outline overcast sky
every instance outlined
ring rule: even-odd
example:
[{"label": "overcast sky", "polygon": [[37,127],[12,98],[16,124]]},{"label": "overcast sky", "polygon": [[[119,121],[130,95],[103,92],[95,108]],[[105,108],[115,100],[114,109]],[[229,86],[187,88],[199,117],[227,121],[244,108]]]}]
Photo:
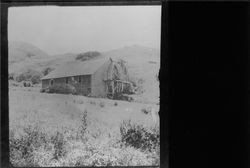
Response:
[{"label": "overcast sky", "polygon": [[71,52],[76,53],[83,52],[89,50],[105,51],[135,44],[155,48],[160,48],[161,16],[161,6],[103,6],[67,7],[61,7],[51,6],[43,7],[13,7],[9,9],[8,30],[8,35],[9,41],[24,41],[35,45],[51,55]]}]

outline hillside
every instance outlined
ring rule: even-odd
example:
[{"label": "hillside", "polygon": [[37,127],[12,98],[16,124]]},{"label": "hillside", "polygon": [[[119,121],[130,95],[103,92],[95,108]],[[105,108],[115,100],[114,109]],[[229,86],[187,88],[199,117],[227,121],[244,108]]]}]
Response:
[{"label": "hillside", "polygon": [[21,71],[25,70],[31,66],[31,69],[33,68],[32,65],[33,65],[37,63],[52,58],[48,54],[37,47],[29,43],[23,42],[19,42],[13,41],[15,42],[9,42],[9,72],[12,73],[17,73]]},{"label": "hillside", "polygon": [[30,59],[39,59],[48,58],[49,56],[48,54],[37,47],[31,44],[24,42],[9,42],[9,62],[10,64],[19,62],[24,61]]},{"label": "hillside", "polygon": [[119,58],[126,59],[126,61],[133,62],[143,62],[154,61],[159,62],[160,60],[160,51],[156,49],[146,47],[138,45],[131,45],[133,46],[128,46],[121,48],[105,52],[103,54],[109,57],[114,57]]}]

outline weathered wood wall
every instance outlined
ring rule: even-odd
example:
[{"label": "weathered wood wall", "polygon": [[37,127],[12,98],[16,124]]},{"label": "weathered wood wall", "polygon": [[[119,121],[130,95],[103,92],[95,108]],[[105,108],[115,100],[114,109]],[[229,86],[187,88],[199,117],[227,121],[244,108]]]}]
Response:
[{"label": "weathered wood wall", "polygon": [[[66,84],[66,79],[68,79],[68,84],[69,84],[75,87],[78,94],[83,95],[89,95],[91,92],[91,75],[81,75],[83,76],[66,77],[61,78],[57,78],[53,79],[53,85],[62,84]],[[50,84],[50,80],[52,79],[45,79],[47,80],[42,80],[42,88],[45,88],[49,86]],[[79,83],[79,79],[80,77],[80,81]]]},{"label": "weathered wood wall", "polygon": [[48,79],[44,79],[46,80],[42,80],[42,87],[43,89],[49,86],[49,81],[51,80]]},{"label": "weathered wood wall", "polygon": [[92,80],[91,78],[92,84],[91,83],[92,90],[91,94],[92,96],[101,97],[105,97],[107,96],[105,83],[104,80],[105,79],[107,78],[107,74],[109,65],[110,65],[110,61],[105,62],[92,76]]}]

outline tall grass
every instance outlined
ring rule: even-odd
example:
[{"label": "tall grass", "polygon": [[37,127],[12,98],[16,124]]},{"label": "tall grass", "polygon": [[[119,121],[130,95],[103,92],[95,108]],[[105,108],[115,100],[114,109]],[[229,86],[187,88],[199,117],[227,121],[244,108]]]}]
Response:
[{"label": "tall grass", "polygon": [[146,150],[150,152],[151,152],[157,149],[158,146],[159,148],[160,143],[159,139],[160,141],[159,129],[156,127],[147,128],[142,125],[136,124],[137,123],[132,123],[131,120],[126,120],[128,121],[123,121],[121,125],[120,124],[121,141],[127,146],[131,146],[135,148],[140,149],[144,151]]},{"label": "tall grass", "polygon": [[94,121],[87,122],[87,117],[88,113],[86,109],[81,117],[81,122],[77,128],[72,129],[66,128],[49,133],[42,129],[36,124],[31,125],[18,128],[22,130],[19,136],[16,129],[10,129],[10,160],[13,166],[31,167],[40,166],[131,166],[154,165],[159,165],[159,130],[148,129],[142,125],[139,125],[130,121],[123,121],[120,126],[120,132],[111,132],[103,123]]}]

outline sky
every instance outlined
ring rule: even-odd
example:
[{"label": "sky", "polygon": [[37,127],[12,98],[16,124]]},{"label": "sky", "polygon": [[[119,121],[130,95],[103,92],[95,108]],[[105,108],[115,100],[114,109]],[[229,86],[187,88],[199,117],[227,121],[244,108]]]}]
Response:
[{"label": "sky", "polygon": [[30,43],[38,47],[51,55],[67,53],[78,53],[93,50],[101,52],[132,45],[139,45],[159,49],[160,47],[161,21],[161,6],[96,6],[68,7],[46,6],[35,6],[31,7],[13,7],[9,8],[8,17],[8,41],[21,41]]}]

